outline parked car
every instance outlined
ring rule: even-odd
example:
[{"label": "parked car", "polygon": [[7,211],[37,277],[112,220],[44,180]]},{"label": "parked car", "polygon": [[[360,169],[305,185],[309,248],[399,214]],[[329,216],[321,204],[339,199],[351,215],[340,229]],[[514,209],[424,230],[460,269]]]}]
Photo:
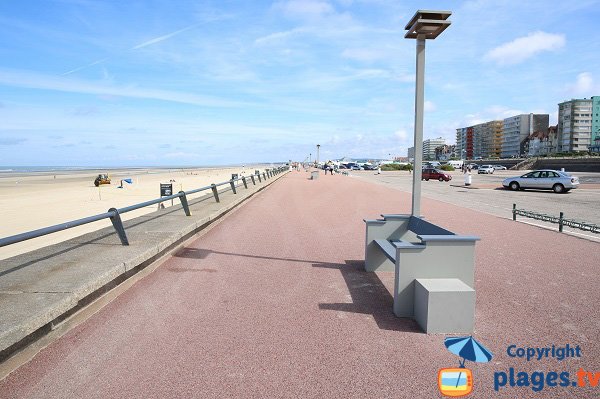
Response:
[{"label": "parked car", "polygon": [[556,193],[565,193],[572,189],[576,189],[579,185],[579,178],[575,176],[572,176],[565,172],[553,170],[536,170],[517,177],[511,177],[504,180],[502,184],[505,188],[509,188],[514,191],[528,189],[545,189],[552,190]]},{"label": "parked car", "polygon": [[350,168],[352,170],[362,170],[360,166],[358,165],[351,165]]},{"label": "parked car", "polygon": [[430,168],[426,168],[422,170],[422,180],[426,180],[427,181],[431,179],[435,179],[441,181],[450,181],[452,178],[452,176],[438,169]]},{"label": "parked car", "polygon": [[493,168],[494,166],[494,170],[507,170],[507,168],[505,166],[501,165],[494,165]]},{"label": "parked car", "polygon": [[494,172],[494,167],[491,165],[480,165],[478,169],[478,174],[493,174]]}]

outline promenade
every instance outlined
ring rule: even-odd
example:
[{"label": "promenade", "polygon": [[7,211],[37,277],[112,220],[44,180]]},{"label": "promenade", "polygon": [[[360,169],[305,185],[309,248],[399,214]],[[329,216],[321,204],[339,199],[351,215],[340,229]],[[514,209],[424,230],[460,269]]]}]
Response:
[{"label": "promenade", "polygon": [[[306,172],[293,172],[284,176],[227,216],[223,221],[164,261],[160,267],[0,382],[0,398],[438,398],[437,373],[440,368],[458,366],[458,359],[443,346],[444,335],[425,335],[412,320],[395,318],[392,311],[393,272],[364,273],[364,220],[384,214],[410,212],[410,193],[344,175],[322,176],[310,181]],[[476,279],[477,301],[474,336],[495,354],[490,364],[466,364],[474,371],[474,398],[556,397],[597,398],[600,387],[548,387],[536,393],[529,387],[507,387],[494,392],[494,373],[514,367],[517,371],[569,371],[574,378],[578,368],[600,372],[598,265],[600,261],[600,244],[497,217],[424,197],[421,212],[429,220],[456,233],[481,236],[476,248]],[[530,361],[506,356],[508,345],[523,347],[581,346],[583,356],[574,359]]]}]

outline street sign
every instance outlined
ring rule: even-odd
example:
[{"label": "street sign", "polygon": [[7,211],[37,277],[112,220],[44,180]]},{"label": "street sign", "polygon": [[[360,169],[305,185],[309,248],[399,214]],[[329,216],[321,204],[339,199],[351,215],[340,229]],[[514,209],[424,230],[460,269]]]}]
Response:
[{"label": "street sign", "polygon": [[165,196],[169,196],[173,194],[173,190],[172,185],[171,183],[161,183],[160,186],[160,195],[161,197]]}]

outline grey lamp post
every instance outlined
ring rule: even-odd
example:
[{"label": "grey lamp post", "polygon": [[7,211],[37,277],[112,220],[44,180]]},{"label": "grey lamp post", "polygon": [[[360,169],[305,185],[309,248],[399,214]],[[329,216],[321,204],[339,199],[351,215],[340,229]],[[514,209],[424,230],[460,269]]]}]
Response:
[{"label": "grey lamp post", "polygon": [[316,145],[317,149],[316,158],[317,167],[318,167],[319,161],[319,156],[320,144],[318,144]]},{"label": "grey lamp post", "polygon": [[447,28],[452,22],[446,19],[451,15],[451,11],[442,11],[418,10],[404,29],[408,31],[404,38],[417,39],[416,50],[416,78],[415,101],[414,144],[414,165],[411,215],[419,217],[421,213],[421,184],[423,149],[423,120],[424,98],[424,76],[425,54],[425,43],[426,39],[433,40]]}]

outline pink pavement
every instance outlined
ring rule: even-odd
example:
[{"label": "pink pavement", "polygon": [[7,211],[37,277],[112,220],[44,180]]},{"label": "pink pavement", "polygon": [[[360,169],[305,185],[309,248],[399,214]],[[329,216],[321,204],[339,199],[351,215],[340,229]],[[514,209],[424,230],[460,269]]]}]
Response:
[{"label": "pink pavement", "polygon": [[[0,382],[0,398],[438,398],[437,369],[458,366],[458,357],[445,350],[443,335],[424,335],[413,320],[395,318],[392,312],[393,273],[366,273],[361,269],[364,258],[364,218],[373,219],[384,213],[410,213],[410,194],[342,175],[323,176],[311,182],[305,172],[292,172],[227,217],[223,222],[167,260],[162,266],[82,324],[41,352],[30,362]],[[476,251],[476,279],[477,301],[475,337],[496,355],[488,364],[466,363],[474,372],[474,398],[530,397],[541,398],[574,397],[599,397],[600,388],[548,387],[537,393],[529,387],[502,388],[494,392],[494,373],[513,367],[518,371],[569,371],[573,377],[579,368],[600,372],[600,321],[598,280],[599,244],[424,198],[421,211],[429,220],[457,233],[481,236]],[[532,361],[507,357],[508,345],[543,347],[568,344],[581,346],[583,356],[577,359]]]}]

